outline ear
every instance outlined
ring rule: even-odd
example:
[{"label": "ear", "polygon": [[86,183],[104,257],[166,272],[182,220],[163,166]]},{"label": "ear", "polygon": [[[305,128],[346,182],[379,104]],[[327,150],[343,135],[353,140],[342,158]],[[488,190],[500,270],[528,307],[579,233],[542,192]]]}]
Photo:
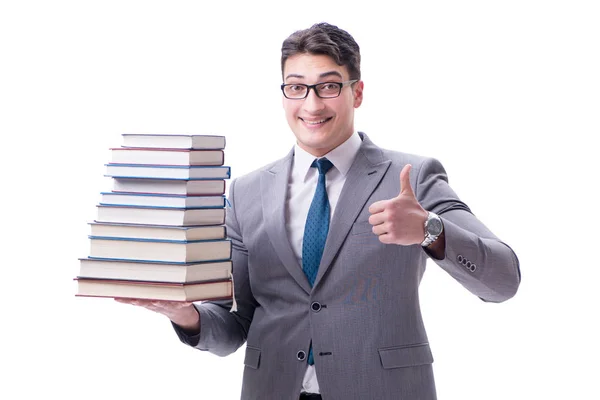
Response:
[{"label": "ear", "polygon": [[354,84],[354,105],[353,103],[354,108],[359,108],[362,103],[363,98],[364,82],[361,80]]}]

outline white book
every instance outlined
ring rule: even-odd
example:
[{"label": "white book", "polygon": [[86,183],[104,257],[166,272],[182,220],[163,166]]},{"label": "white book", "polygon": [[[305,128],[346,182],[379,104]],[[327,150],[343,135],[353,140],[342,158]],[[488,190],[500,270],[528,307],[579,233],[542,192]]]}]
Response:
[{"label": "white book", "polygon": [[224,159],[224,150],[200,150],[178,149],[170,149],[158,148],[154,149],[144,148],[134,148],[122,147],[120,148],[111,148],[111,163],[126,164],[168,165],[197,165],[218,166],[223,165]]},{"label": "white book", "polygon": [[121,238],[153,239],[158,240],[192,241],[203,240],[226,239],[226,229],[225,225],[196,226],[178,226],[150,225],[136,224],[99,222],[97,221],[89,223],[91,236],[97,236]]},{"label": "white book", "polygon": [[188,180],[166,179],[130,178],[114,178],[112,191],[117,192],[144,193],[168,194],[181,195],[223,195],[225,191],[225,180],[220,179],[214,180]]},{"label": "white book", "polygon": [[231,276],[232,270],[232,262],[229,260],[217,262],[185,263],[187,264],[158,262],[150,262],[127,260],[108,260],[107,259],[89,258],[80,258],[80,267],[78,277],[104,279],[115,279],[145,281],[168,282],[172,282],[176,283],[221,280],[227,279]]},{"label": "white book", "polygon": [[128,298],[147,299],[171,301],[185,301],[189,302],[207,300],[212,300],[230,298],[233,296],[233,280],[209,282],[172,283],[166,282],[146,282],[126,280],[110,280],[83,278],[76,278],[77,286],[76,296],[95,297]]},{"label": "white book", "polygon": [[184,166],[162,165],[126,164],[118,164],[111,163],[105,164],[106,172],[105,176],[114,177],[175,179],[230,179],[230,166]]},{"label": "white book", "polygon": [[111,192],[101,192],[100,204],[105,205],[122,205],[139,206],[158,207],[181,208],[223,208],[226,204],[226,199],[224,195],[198,196],[175,195],[161,194],[135,193]]},{"label": "white book", "polygon": [[123,134],[123,147],[158,148],[202,149],[224,149],[226,144],[225,137],[220,135],[176,134]]},{"label": "white book", "polygon": [[206,261],[219,261],[231,259],[231,241],[227,239],[221,240],[191,241],[186,242],[178,241],[165,241],[138,239],[100,237],[90,236],[90,257],[95,258],[125,260],[158,261],[173,263],[192,263]]},{"label": "white book", "polygon": [[186,226],[201,225],[220,225],[225,223],[225,208],[203,209],[186,209],[164,208],[142,207],[118,206],[97,205],[97,216],[96,220],[99,222],[107,222],[137,224],[156,225]]}]

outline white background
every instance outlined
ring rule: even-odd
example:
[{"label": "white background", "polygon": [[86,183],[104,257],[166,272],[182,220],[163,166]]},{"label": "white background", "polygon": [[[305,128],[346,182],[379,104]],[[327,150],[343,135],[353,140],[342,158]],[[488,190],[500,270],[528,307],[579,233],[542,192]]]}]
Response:
[{"label": "white background", "polygon": [[324,20],[348,30],[361,46],[365,99],[356,116],[356,126],[382,147],[436,157],[446,166],[452,187],[492,231],[514,248],[520,258],[523,278],[518,296],[502,304],[483,304],[431,262],[421,287],[422,307],[435,359],[434,368],[440,399],[499,399],[592,398],[597,395],[598,356],[598,229],[597,164],[600,99],[600,15],[596,1],[439,1],[399,2],[393,10],[387,2],[313,1],[282,2],[122,1],[6,1],[0,6],[1,250],[1,295],[2,305],[0,398],[29,399],[36,397],[102,399],[239,398],[243,349],[224,359],[181,345],[165,317],[106,299],[83,299],[74,297],[78,260],[88,252],[88,222],[94,219],[99,193],[111,185],[103,175],[110,148],[120,146],[122,133],[202,133],[227,135],[226,161],[235,178],[286,154],[294,142],[281,109],[280,45],[290,33]]}]

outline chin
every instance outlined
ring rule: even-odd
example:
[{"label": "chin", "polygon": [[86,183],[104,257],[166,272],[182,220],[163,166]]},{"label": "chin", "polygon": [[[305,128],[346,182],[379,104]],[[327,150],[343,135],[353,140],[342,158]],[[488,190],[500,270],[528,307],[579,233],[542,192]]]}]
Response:
[{"label": "chin", "polygon": [[333,147],[328,143],[320,141],[299,141],[299,143],[304,150],[316,156],[322,156],[329,152]]},{"label": "chin", "polygon": [[322,134],[314,132],[310,132],[308,133],[304,133],[299,136],[298,137],[301,142],[306,145],[310,145],[311,147],[318,146],[318,147],[322,146],[326,146],[329,141],[330,143],[330,137],[326,134]]}]

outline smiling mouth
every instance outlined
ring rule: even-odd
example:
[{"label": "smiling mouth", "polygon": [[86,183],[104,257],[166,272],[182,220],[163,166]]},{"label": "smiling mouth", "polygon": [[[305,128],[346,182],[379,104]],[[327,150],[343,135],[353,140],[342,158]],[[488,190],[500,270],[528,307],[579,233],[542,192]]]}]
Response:
[{"label": "smiling mouth", "polygon": [[327,118],[313,121],[306,120],[302,118],[298,118],[301,120],[306,124],[312,126],[317,126],[325,124],[327,122],[333,118],[331,117]]}]

